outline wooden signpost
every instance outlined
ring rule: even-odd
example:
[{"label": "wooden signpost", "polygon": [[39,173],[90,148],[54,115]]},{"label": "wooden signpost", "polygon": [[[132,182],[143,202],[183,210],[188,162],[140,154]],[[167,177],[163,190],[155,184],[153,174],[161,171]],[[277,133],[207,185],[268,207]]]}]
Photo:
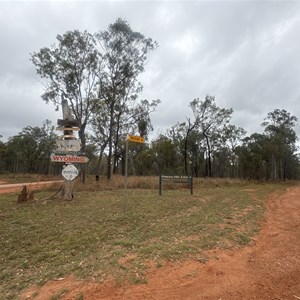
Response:
[{"label": "wooden signpost", "polygon": [[80,125],[78,121],[73,119],[67,100],[62,97],[62,103],[63,119],[57,119],[57,125],[60,126],[56,129],[63,132],[63,136],[56,140],[56,147],[55,152],[51,154],[50,158],[52,162],[63,163],[64,167],[62,171],[62,175],[64,179],[63,186],[61,192],[61,197],[66,200],[71,200],[73,197],[73,191],[75,179],[78,176],[79,172],[73,163],[77,163],[84,164],[88,162],[88,157],[82,156],[81,149],[81,145],[80,141],[75,137],[74,132],[80,130]]}]

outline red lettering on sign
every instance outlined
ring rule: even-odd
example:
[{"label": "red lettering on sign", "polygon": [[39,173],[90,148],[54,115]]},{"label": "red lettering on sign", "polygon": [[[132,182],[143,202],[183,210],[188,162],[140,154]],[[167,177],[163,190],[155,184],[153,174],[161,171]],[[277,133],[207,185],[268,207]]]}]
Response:
[{"label": "red lettering on sign", "polygon": [[84,156],[72,156],[68,155],[64,156],[58,155],[52,155],[51,157],[51,161],[54,162],[62,162],[69,163],[73,162],[82,163],[86,163],[88,162],[88,158]]}]

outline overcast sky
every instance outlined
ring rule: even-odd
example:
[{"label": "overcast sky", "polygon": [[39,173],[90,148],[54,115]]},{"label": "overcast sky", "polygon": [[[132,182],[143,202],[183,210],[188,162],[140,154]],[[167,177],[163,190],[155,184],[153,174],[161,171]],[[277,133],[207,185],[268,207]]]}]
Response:
[{"label": "overcast sky", "polygon": [[[119,17],[126,19],[134,31],[138,31],[156,41],[160,46],[149,54],[145,70],[140,80],[144,87],[141,99],[158,99],[162,101],[157,112],[151,115],[155,137],[178,122],[182,122],[192,114],[188,104],[195,98],[204,99],[205,95],[214,95],[218,106],[225,108],[234,108],[232,123],[245,129],[249,135],[255,132],[262,132],[261,124],[268,113],[277,108],[286,110],[300,119],[300,1],[92,1],[0,1],[0,133],[3,142],[9,137],[17,134],[26,126],[41,126],[45,119],[50,119],[55,126],[57,119],[62,117],[62,112],[55,112],[53,105],[44,103],[41,98],[44,89],[43,81],[37,76],[29,55],[43,47],[50,47],[56,40],[57,35],[73,29],[86,30],[91,33],[104,30]],[[296,131],[300,138],[300,129],[297,124]]]}]

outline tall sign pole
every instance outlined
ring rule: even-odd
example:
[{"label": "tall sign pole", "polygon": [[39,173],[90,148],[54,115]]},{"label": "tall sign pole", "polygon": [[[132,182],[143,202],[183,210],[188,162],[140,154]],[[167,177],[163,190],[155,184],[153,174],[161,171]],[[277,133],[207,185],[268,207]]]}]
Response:
[{"label": "tall sign pole", "polygon": [[144,143],[144,138],[139,136],[129,135],[128,133],[126,140],[126,145],[125,162],[125,190],[127,189],[128,177],[128,150],[129,144],[128,146],[129,141],[140,143]]},{"label": "tall sign pole", "polygon": [[[139,136],[129,135],[128,133],[126,140],[125,146],[126,148],[125,153],[126,151],[125,158],[125,184],[124,182],[125,187],[125,191],[127,190],[128,176],[128,155],[129,149],[128,151],[129,145],[129,141],[140,143],[144,143],[144,138]],[[126,195],[125,195],[123,207],[123,214],[125,218],[126,212]]]}]

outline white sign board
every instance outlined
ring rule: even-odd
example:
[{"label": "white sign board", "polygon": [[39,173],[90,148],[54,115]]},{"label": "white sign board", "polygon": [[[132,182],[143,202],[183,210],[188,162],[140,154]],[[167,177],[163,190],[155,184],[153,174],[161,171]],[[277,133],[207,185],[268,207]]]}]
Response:
[{"label": "white sign board", "polygon": [[62,176],[67,180],[71,181],[73,180],[78,176],[79,172],[78,170],[74,165],[70,164],[66,166],[65,166],[62,171]]},{"label": "white sign board", "polygon": [[56,142],[56,151],[61,152],[79,152],[81,148],[81,145],[80,140],[63,140],[57,139]]}]

